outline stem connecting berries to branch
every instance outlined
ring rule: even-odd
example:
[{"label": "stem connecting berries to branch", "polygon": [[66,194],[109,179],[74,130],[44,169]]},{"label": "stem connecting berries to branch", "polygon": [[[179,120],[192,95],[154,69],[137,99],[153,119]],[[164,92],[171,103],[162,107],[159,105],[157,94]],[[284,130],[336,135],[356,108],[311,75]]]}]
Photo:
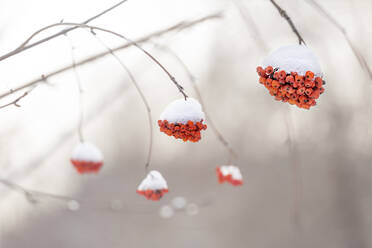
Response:
[{"label": "stem connecting berries to branch", "polygon": [[298,38],[299,43],[300,45],[302,44],[306,45],[305,41],[304,40],[295,26],[293,22],[286,12],[286,11],[281,8],[274,0],[270,0],[271,2],[275,7],[278,11],[281,16],[287,21],[290,26],[292,30],[296,35]]}]

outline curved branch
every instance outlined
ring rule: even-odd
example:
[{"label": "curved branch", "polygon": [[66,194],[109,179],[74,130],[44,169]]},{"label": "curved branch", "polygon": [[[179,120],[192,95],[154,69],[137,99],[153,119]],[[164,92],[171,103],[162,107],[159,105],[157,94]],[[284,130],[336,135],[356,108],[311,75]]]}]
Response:
[{"label": "curved branch", "polygon": [[45,27],[35,32],[29,39],[42,32],[51,28],[59,26],[74,26],[84,28],[88,28],[91,30],[98,30],[103,32],[108,33],[123,39],[130,43],[134,46],[138,48],[140,50],[154,62],[164,71],[177,88],[182,95],[184,96],[185,100],[186,100],[188,96],[185,92],[183,87],[177,82],[175,78],[158,60],[148,52],[139,45],[139,44],[123,35],[113,31],[95,26],[85,24],[73,23],[56,23]]},{"label": "curved branch", "polygon": [[370,79],[372,80],[372,72],[366,60],[362,54],[357,48],[351,41],[347,33],[345,28],[333,17],[331,16],[329,12],[328,12],[315,1],[313,0],[305,0],[311,5],[325,17],[342,33],[352,51],[356,57],[360,65],[367,73]]},{"label": "curved branch", "polygon": [[[143,43],[148,41],[153,38],[161,36],[170,32],[177,31],[181,31],[187,29],[204,22],[209,20],[221,18],[221,13],[218,13],[210,15],[191,21],[182,21],[176,24],[164,29],[151,33],[136,40],[135,43]],[[0,99],[4,98],[10,95],[39,83],[46,80],[51,77],[58,75],[74,68],[72,65],[68,65],[47,74],[41,76],[35,79],[21,85],[13,89],[4,92],[0,94]],[[111,53],[104,51],[106,52],[101,52],[80,61],[76,63],[76,67],[87,64],[96,60],[104,57]],[[118,46],[111,50],[116,51],[125,49],[133,45],[132,43],[128,43]]]},{"label": "curved branch", "polygon": [[270,0],[271,2],[278,11],[281,16],[287,21],[290,26],[292,30],[296,35],[298,38],[299,43],[301,46],[302,42],[305,46],[306,45],[305,41],[304,41],[299,32],[295,26],[293,22],[286,12],[286,11],[281,8],[274,0]]},{"label": "curved branch", "polygon": [[78,85],[79,103],[79,116],[78,133],[80,142],[82,143],[84,142],[83,127],[84,119],[83,102],[82,95],[83,91],[82,88],[82,84],[81,79],[78,73],[76,66],[76,60],[74,50],[75,49],[73,45],[72,41],[68,35],[66,33],[66,37],[68,38],[71,48],[71,55],[73,71],[76,79],[77,87]]},{"label": "curved branch", "polygon": [[[31,44],[27,45],[30,40],[32,39],[33,35],[18,47],[12,51],[0,56],[0,61],[4,60],[17,54],[24,51],[41,44],[55,38],[74,30],[78,28],[79,27],[73,27],[61,31],[55,34],[35,42]],[[119,6],[127,1],[128,0],[121,0],[120,2],[109,8],[90,18],[83,22],[82,24],[87,24]]]}]

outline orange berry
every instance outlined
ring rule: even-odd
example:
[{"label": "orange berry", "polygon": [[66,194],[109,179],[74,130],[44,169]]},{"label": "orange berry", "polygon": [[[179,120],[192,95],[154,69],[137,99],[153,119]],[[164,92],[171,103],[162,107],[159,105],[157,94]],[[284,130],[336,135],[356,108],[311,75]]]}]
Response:
[{"label": "orange berry", "polygon": [[265,70],[265,71],[267,75],[271,75],[274,71],[273,67],[271,66],[267,66]]},{"label": "orange berry", "polygon": [[310,71],[307,71],[305,75],[307,81],[308,80],[312,80],[314,77],[314,73]]}]

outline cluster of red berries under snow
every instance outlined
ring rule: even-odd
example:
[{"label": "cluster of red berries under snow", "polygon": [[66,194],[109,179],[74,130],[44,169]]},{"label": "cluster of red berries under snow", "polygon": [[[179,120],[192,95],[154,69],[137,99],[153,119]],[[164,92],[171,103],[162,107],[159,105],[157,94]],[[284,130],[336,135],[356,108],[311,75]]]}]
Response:
[{"label": "cluster of red berries under snow", "polygon": [[76,169],[80,174],[87,173],[96,173],[99,171],[103,164],[103,155],[101,151],[94,145],[90,143],[85,142],[83,143],[79,143],[75,148],[72,154],[71,158],[71,162]]},{"label": "cluster of red berries under snow", "polygon": [[160,120],[158,120],[158,124],[161,132],[163,132],[169,136],[173,136],[177,139],[181,139],[186,142],[186,141],[197,142],[201,139],[201,131],[206,129],[208,125],[202,124],[205,119],[205,115],[199,102],[192,98],[187,98],[187,100],[183,99],[176,100],[169,104],[160,116]]},{"label": "cluster of red berries under snow", "polygon": [[276,100],[290,103],[291,104],[306,109],[316,105],[316,101],[324,91],[323,86],[326,82],[322,79],[323,75],[320,66],[316,57],[310,49],[302,45],[292,45],[282,47],[272,53],[263,62],[263,66],[257,66],[257,72],[260,77],[259,82],[265,86],[271,95],[275,97]]},{"label": "cluster of red berries under snow", "polygon": [[160,172],[153,170],[154,171],[150,171],[146,177],[137,188],[137,193],[146,197],[147,199],[151,200],[156,201],[160,200],[165,193],[168,193],[168,188],[167,183],[163,177],[160,173]]},{"label": "cluster of red berries under snow", "polygon": [[233,165],[223,165],[221,166],[216,168],[217,175],[219,183],[229,182],[231,184],[235,186],[238,186],[243,184],[243,179],[240,171],[238,167]]}]

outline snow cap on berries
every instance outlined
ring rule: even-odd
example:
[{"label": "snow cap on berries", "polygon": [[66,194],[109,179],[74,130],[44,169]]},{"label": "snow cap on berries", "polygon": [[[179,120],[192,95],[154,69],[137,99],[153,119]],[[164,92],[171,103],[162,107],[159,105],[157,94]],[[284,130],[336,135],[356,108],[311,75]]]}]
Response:
[{"label": "snow cap on berries", "polygon": [[265,68],[269,66],[280,69],[279,71],[283,70],[287,72],[297,72],[298,75],[304,76],[308,70],[314,73],[316,77],[322,77],[323,75],[321,67],[315,54],[307,47],[303,45],[286,45],[288,46],[283,46],[273,52],[267,57],[263,60],[263,67]]},{"label": "snow cap on berries", "polygon": [[243,183],[243,178],[239,168],[237,166],[231,165],[224,165],[217,167],[217,169],[216,169],[219,182],[221,183],[228,182],[235,186],[244,184]]},{"label": "snow cap on berries", "polygon": [[176,123],[185,124],[189,121],[191,121],[195,123],[200,121],[205,120],[205,115],[203,111],[202,112],[202,107],[198,101],[192,98],[187,98],[187,100],[183,99],[179,99],[172,102],[168,105],[162,113],[160,117],[160,120],[166,120],[170,123]]},{"label": "snow cap on berries", "polygon": [[168,189],[167,183],[161,174],[161,173],[155,170],[151,170],[146,177],[141,183],[138,187],[137,190],[143,191],[144,190],[149,190],[147,189],[153,190]]},{"label": "snow cap on berries", "polygon": [[103,155],[101,151],[94,145],[90,143],[86,142],[82,142],[77,145],[73,151],[71,158],[72,163],[78,171],[79,173],[83,173],[98,172],[101,167],[103,164]]},{"label": "snow cap on berries", "polygon": [[159,171],[151,170],[146,177],[137,188],[137,193],[141,195],[144,195],[147,199],[152,200],[159,200],[164,194],[168,192],[168,188],[167,183]]},{"label": "snow cap on berries", "polygon": [[78,144],[73,151],[71,158],[71,159],[76,160],[92,162],[102,162],[103,160],[103,155],[101,151],[94,145],[90,143],[86,142],[84,142]]}]

